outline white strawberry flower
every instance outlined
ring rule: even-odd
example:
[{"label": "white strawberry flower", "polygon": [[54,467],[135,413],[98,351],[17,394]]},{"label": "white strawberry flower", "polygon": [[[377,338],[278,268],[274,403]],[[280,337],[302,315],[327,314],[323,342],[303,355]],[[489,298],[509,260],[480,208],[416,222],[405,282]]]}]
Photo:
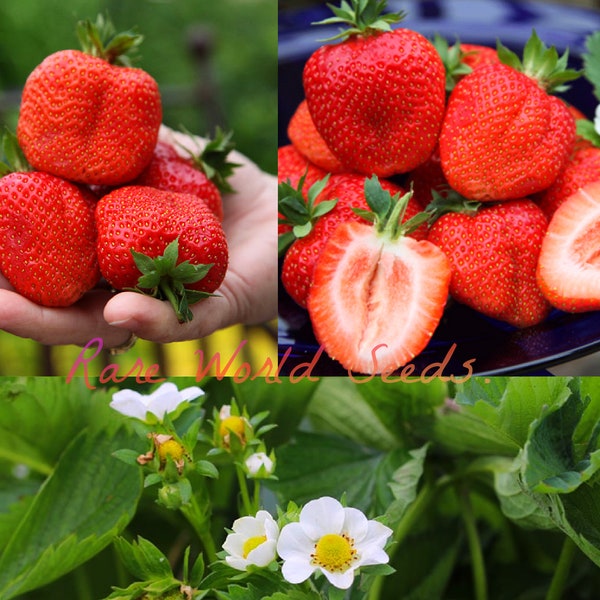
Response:
[{"label": "white strawberry flower", "polygon": [[227,553],[225,560],[230,566],[238,570],[246,570],[249,565],[254,565],[260,567],[267,567],[276,557],[276,550],[279,528],[272,516],[266,510],[259,510],[255,516],[247,516],[239,518],[233,523],[232,532],[227,537],[222,547]]},{"label": "white strawberry flower", "polygon": [[245,461],[245,465],[250,476],[262,475],[267,476],[273,473],[274,467],[274,461],[264,452],[257,452],[250,455]]},{"label": "white strawberry flower", "polygon": [[167,381],[149,395],[144,395],[134,390],[124,389],[115,393],[110,404],[111,407],[126,416],[134,417],[145,421],[147,413],[151,413],[162,420],[166,414],[175,411],[180,404],[194,399],[204,395],[204,391],[198,387],[194,386],[179,390],[175,384]]},{"label": "white strawberry flower", "polygon": [[390,559],[384,549],[387,539],[392,535],[392,530],[379,522],[369,519],[358,509],[343,506],[339,501],[330,497],[323,497],[307,503],[301,511],[298,522],[289,523],[283,527],[277,544],[277,552],[283,560],[282,573],[287,581],[294,584],[302,583],[316,571],[321,571],[332,585],[340,589],[347,589],[352,585],[356,569],[364,566],[387,563]]}]

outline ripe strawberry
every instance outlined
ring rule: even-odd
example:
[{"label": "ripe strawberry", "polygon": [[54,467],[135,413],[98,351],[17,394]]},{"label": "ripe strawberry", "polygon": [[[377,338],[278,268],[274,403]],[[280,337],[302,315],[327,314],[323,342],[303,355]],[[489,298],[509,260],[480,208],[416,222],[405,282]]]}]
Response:
[{"label": "ripe strawberry", "polygon": [[547,228],[547,219],[535,203],[528,198],[481,206],[476,203],[468,203],[463,207],[470,209],[469,213],[452,212],[441,216],[430,229],[428,239],[444,251],[452,266],[452,279],[450,285],[450,294],[456,300],[490,317],[501,320],[520,328],[537,324],[546,318],[551,309],[536,283],[536,268],[541,245]]},{"label": "ripe strawberry", "polygon": [[447,258],[441,250],[426,240],[419,241],[403,235],[404,229],[398,222],[409,195],[393,201],[389,194],[377,188],[375,179],[370,179],[365,186],[370,207],[375,211],[374,225],[356,222],[346,222],[337,227],[323,248],[315,268],[313,282],[308,299],[308,308],[315,336],[328,354],[349,370],[364,373],[389,373],[408,362],[425,348],[441,318],[447,298],[450,278],[450,268]]},{"label": "ripe strawberry", "polygon": [[231,174],[236,165],[227,161],[226,157],[233,148],[230,134],[225,134],[218,130],[214,140],[210,140],[203,151],[195,153],[188,152],[188,157],[181,156],[175,147],[167,142],[159,141],[155,147],[153,157],[148,165],[132,185],[145,185],[164,190],[195,195],[204,201],[221,222],[223,218],[223,211],[221,193],[232,191],[227,179]]},{"label": "ripe strawberry", "polygon": [[96,256],[94,214],[95,199],[91,192],[72,183],[43,172],[14,172],[4,176],[0,181],[0,270],[19,294],[40,305],[55,307],[71,305],[98,282],[100,275]]},{"label": "ripe strawberry", "polygon": [[551,220],[541,248],[537,273],[539,286],[550,303],[558,309],[569,312],[580,312],[600,309],[600,278],[598,274],[598,259],[599,247],[597,233],[600,227],[600,182],[596,181],[588,184],[571,195],[556,211]]},{"label": "ripe strawberry", "polygon": [[[299,305],[306,309],[308,295],[312,282],[315,265],[328,239],[340,224],[349,221],[366,222],[361,212],[357,213],[354,209],[365,212],[369,210],[365,194],[365,184],[367,180],[365,176],[354,174],[333,174],[321,196],[321,201],[336,201],[335,206],[317,219],[310,232],[293,242],[285,254],[281,271],[281,282],[289,296]],[[403,223],[418,214],[421,209],[411,197],[407,202],[403,218]],[[404,195],[404,189],[391,182],[381,179],[379,183],[382,189],[393,195]],[[423,225],[408,235],[417,239],[424,239],[427,233]]]},{"label": "ripe strawberry", "polygon": [[477,44],[472,44],[460,43],[461,61],[473,70],[487,64],[497,64],[501,62],[498,56],[497,50],[494,48]]},{"label": "ripe strawberry", "polygon": [[566,166],[549,188],[543,191],[537,198],[539,205],[548,217],[550,219],[561,204],[580,188],[591,182],[600,181],[600,148],[589,146],[584,146],[574,152]]},{"label": "ripe strawberry", "polygon": [[561,100],[548,94],[541,86],[547,89],[564,89],[558,85],[579,75],[573,71],[565,70],[566,55],[557,60],[555,48],[546,48],[535,33],[525,47],[523,63],[527,68],[526,72],[519,72],[520,61],[513,53],[502,47],[498,51],[500,58],[510,64],[491,64],[478,68],[461,80],[451,93],[439,141],[443,169],[450,186],[468,198],[484,201],[522,198],[547,188],[560,173],[573,147],[575,139],[574,119]]},{"label": "ripe strawberry", "polygon": [[296,149],[312,163],[330,173],[341,172],[348,171],[345,167],[330,150],[316,128],[313,121],[307,106],[306,100],[303,100],[297,108],[289,122],[287,131],[288,137]]},{"label": "ripe strawberry", "polygon": [[[89,184],[118,185],[134,179],[148,163],[155,147],[162,116],[161,102],[158,86],[152,77],[140,69],[119,65],[117,61],[124,51],[139,43],[139,36],[116,35],[110,24],[100,18],[94,27],[91,23],[81,24],[82,36],[89,40],[86,53],[75,50],[59,51],[47,57],[29,76],[24,86],[17,129],[18,140],[27,159],[33,167],[73,181]],[[111,42],[105,48],[100,41],[109,37]]]},{"label": "ripe strawberry", "polygon": [[171,302],[181,323],[192,319],[188,305],[214,292],[221,284],[226,273],[228,261],[227,243],[221,224],[204,202],[194,195],[171,192],[143,186],[124,186],[109,193],[99,200],[96,209],[98,259],[102,275],[116,290],[134,289]]},{"label": "ripe strawberry", "polygon": [[350,4],[345,1],[340,8],[332,8],[336,16],[323,23],[348,23],[351,29],[335,37],[343,37],[342,43],[321,46],[311,55],[304,67],[303,78],[306,101],[315,126],[331,151],[349,170],[382,177],[408,172],[428,158],[437,142],[445,107],[445,73],[443,64],[433,45],[419,33],[405,29],[391,30],[389,23],[399,20],[400,14],[379,14],[385,6],[385,0],[378,2],[351,0]]},{"label": "ripe strawberry", "polygon": [[432,202],[434,192],[441,192],[449,186],[442,169],[439,153],[439,148],[436,147],[430,157],[409,174],[407,181],[413,191],[412,201],[416,203],[424,209]]}]

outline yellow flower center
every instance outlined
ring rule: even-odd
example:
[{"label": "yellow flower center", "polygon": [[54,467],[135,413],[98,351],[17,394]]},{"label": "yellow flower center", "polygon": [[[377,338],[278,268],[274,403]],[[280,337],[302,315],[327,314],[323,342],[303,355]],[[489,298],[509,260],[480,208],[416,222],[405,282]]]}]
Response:
[{"label": "yellow flower center", "polygon": [[244,560],[248,556],[250,552],[262,544],[267,540],[266,536],[256,536],[249,538],[244,542],[242,550]]},{"label": "yellow flower center", "polygon": [[353,540],[346,535],[332,534],[326,534],[319,539],[315,546],[314,551],[311,555],[311,559],[312,564],[323,568],[330,572],[344,572],[350,568],[357,555],[357,551],[354,547]]},{"label": "yellow flower center", "polygon": [[185,448],[175,440],[171,439],[166,441],[159,444],[157,448],[158,452],[161,462],[165,461],[167,457],[171,458],[176,462],[182,459],[185,453]]},{"label": "yellow flower center", "polygon": [[238,416],[229,416],[221,421],[219,429],[219,433],[224,440],[230,433],[234,433],[242,442],[245,440],[245,418]]}]

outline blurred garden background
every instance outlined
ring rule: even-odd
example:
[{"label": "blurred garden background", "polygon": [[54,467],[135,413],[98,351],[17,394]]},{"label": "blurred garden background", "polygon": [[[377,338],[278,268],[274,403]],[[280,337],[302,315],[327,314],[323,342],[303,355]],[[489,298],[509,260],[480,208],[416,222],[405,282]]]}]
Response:
[{"label": "blurred garden background", "polygon": [[[144,37],[136,65],[148,71],[159,83],[163,99],[165,124],[176,129],[183,128],[200,135],[212,134],[217,126],[233,131],[237,148],[269,173],[276,171],[277,11],[273,0],[221,0],[214,2],[199,0],[46,0],[3,0],[0,4],[0,124],[14,130],[17,120],[20,91],[29,73],[49,54],[65,48],[79,48],[74,26],[81,19],[94,19],[99,12],[108,13],[118,30],[137,29]],[[94,362],[90,372],[95,372],[108,362],[122,364],[125,370],[140,357],[145,364],[158,363],[163,374],[173,376],[194,374],[200,349],[207,356],[219,352],[225,357],[231,356],[242,341],[248,342],[232,365],[230,375],[244,360],[260,367],[269,356],[276,361],[276,345],[272,322],[256,327],[235,326],[202,340],[159,346],[141,341],[125,355],[109,358],[106,352]],[[75,346],[47,347],[0,332],[0,375],[49,375],[66,374],[81,350]]]}]

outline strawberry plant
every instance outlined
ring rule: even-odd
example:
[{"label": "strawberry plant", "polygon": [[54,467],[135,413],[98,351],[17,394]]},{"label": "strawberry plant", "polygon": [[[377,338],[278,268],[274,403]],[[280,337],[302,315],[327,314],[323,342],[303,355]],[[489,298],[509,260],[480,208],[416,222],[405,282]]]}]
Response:
[{"label": "strawberry plant", "polygon": [[60,378],[7,378],[0,380],[0,452],[5,459],[0,470],[0,594],[4,599],[69,597],[183,599],[395,600],[400,597],[500,599],[510,597],[593,598],[600,580],[600,558],[598,494],[600,391],[596,378],[473,378],[457,386],[440,381],[386,384],[376,380],[360,384],[343,377],[274,384],[259,380],[235,384],[229,379],[180,379],[149,386],[88,389],[80,379],[67,384]]}]

